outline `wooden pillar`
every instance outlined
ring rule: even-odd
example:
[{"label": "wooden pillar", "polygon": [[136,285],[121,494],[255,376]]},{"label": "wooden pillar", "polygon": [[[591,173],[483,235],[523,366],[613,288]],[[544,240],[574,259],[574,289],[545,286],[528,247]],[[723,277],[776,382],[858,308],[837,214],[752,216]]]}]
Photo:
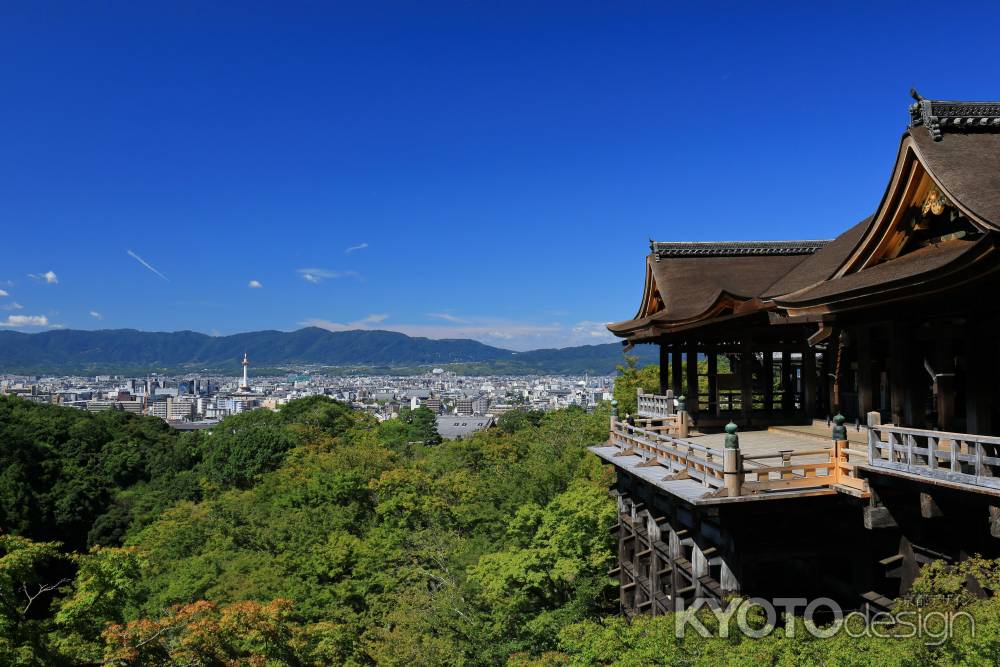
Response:
[{"label": "wooden pillar", "polygon": [[683,395],[681,383],[682,370],[681,347],[677,341],[671,344],[671,386],[675,396]]},{"label": "wooden pillar", "polygon": [[741,349],[740,367],[741,383],[741,412],[745,424],[749,424],[751,420],[753,407],[753,368],[754,358],[752,341],[752,337],[747,333],[742,340]]},{"label": "wooden pillar", "polygon": [[707,357],[708,413],[712,415],[719,415],[719,410],[718,389],[717,374],[718,376],[717,361],[717,351],[715,343],[707,343],[705,347],[705,353]]},{"label": "wooden pillar", "polygon": [[830,397],[830,373],[832,372],[831,359],[831,352],[833,345],[831,336],[822,352],[822,360],[818,382],[819,401],[821,406],[821,415],[833,416]]},{"label": "wooden pillar", "polygon": [[924,365],[924,355],[911,339],[907,344],[908,354],[904,376],[906,383],[904,390],[904,421],[907,426],[922,429],[928,427],[926,409],[927,389],[931,382]]},{"label": "wooden pillar", "polygon": [[781,375],[782,397],[782,410],[789,413],[793,407],[792,395],[794,387],[791,364],[791,353],[786,349],[781,350]]},{"label": "wooden pillar", "polygon": [[659,350],[659,395],[665,395],[669,386],[669,349],[665,341],[661,338],[658,344]]},{"label": "wooden pillar", "polygon": [[892,323],[890,330],[889,384],[891,411],[891,420],[893,424],[911,426],[907,421],[905,413],[905,401],[907,378],[908,351],[906,326],[902,323]]},{"label": "wooden pillar", "polygon": [[686,356],[687,366],[686,370],[687,380],[686,394],[688,410],[696,416],[700,410],[699,407],[699,392],[698,377],[697,340],[693,338],[688,340],[686,345],[687,351]]},{"label": "wooden pillar", "polygon": [[844,351],[842,344],[842,331],[838,328],[834,328],[828,345],[829,367],[829,373],[827,377],[829,402],[828,407],[831,418],[842,412],[841,399],[840,395],[843,371],[842,367],[843,363]]},{"label": "wooden pillar", "polygon": [[804,345],[802,355],[802,379],[803,387],[802,406],[806,418],[811,420],[815,417],[816,399],[816,363],[815,352],[806,341]]},{"label": "wooden pillar", "polygon": [[966,325],[967,329],[965,359],[966,379],[966,430],[970,433],[984,435],[993,435],[992,410],[990,398],[990,388],[991,376],[997,367],[997,344],[985,333],[996,329],[989,328],[996,324],[971,320]]},{"label": "wooden pillar", "polygon": [[936,383],[937,425],[940,430],[951,431],[954,427],[955,403],[955,372],[953,340],[947,335],[937,337],[935,344],[935,365]]},{"label": "wooden pillar", "polygon": [[857,328],[855,337],[858,355],[858,415],[862,416],[873,410],[873,387],[871,329],[866,326]]},{"label": "wooden pillar", "polygon": [[763,385],[763,408],[765,412],[773,412],[774,408],[774,367],[773,352],[770,348],[763,351],[762,366],[762,376],[761,381]]}]

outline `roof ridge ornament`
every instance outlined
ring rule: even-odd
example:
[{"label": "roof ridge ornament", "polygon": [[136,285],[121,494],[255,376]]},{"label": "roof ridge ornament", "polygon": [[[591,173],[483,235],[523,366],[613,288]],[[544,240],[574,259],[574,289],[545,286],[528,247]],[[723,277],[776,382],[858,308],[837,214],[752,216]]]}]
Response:
[{"label": "roof ridge ornament", "polygon": [[916,90],[911,88],[910,93],[916,102],[909,107],[911,118],[910,127],[925,126],[934,141],[941,141],[943,131],[956,131],[967,132],[988,130],[1000,131],[1000,102],[981,102],[934,100],[929,100],[920,95]]},{"label": "roof ridge ornament", "polygon": [[814,254],[830,242],[826,240],[794,240],[792,241],[739,241],[717,242],[651,242],[651,250],[656,260],[666,257],[695,257],[754,256],[794,255]]}]

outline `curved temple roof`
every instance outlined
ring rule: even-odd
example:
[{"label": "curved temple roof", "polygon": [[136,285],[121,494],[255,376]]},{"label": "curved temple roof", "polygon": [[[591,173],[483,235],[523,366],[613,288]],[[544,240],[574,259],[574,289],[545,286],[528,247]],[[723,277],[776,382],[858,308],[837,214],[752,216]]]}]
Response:
[{"label": "curved temple roof", "polygon": [[608,325],[615,335],[630,337],[634,333],[647,328],[686,324],[738,311],[749,312],[759,309],[759,298],[771,285],[825,245],[827,241],[802,241],[727,242],[711,243],[651,243],[652,251],[647,258],[646,290],[638,313],[632,320]]},{"label": "curved temple roof", "polygon": [[[875,213],[846,230],[832,241],[652,242],[646,261],[646,279],[642,304],[635,318],[607,326],[614,333],[633,342],[648,342],[660,334],[748,313],[780,308],[792,315],[854,307],[879,299],[900,298],[900,289],[928,291],[1000,269],[993,238],[1000,235],[1000,104],[925,100],[914,93],[918,101],[910,107],[911,124],[903,135],[891,179]],[[942,195],[944,204],[957,210],[975,229],[915,244],[907,242],[913,232],[907,222],[913,211],[926,204],[933,191]]]}]

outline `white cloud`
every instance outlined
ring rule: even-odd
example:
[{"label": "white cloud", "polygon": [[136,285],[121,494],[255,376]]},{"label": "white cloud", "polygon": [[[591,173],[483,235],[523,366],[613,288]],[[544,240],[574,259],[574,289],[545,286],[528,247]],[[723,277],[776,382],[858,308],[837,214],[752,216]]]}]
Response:
[{"label": "white cloud", "polygon": [[580,341],[573,344],[596,344],[604,342],[611,342],[615,340],[614,336],[607,330],[607,323],[592,321],[581,321],[571,328],[572,339]]},{"label": "white cloud", "polygon": [[4,297],[9,296],[9,293],[6,291],[2,289],[0,289],[0,297]]},{"label": "white cloud", "polygon": [[248,284],[249,288],[255,289],[259,289],[263,287],[262,283],[257,280],[253,279],[255,280],[250,280]]},{"label": "white cloud", "polygon": [[103,318],[102,314],[96,311],[92,310],[89,313],[91,317],[97,320],[102,320]]},{"label": "white cloud", "polygon": [[0,305],[0,310],[4,311],[19,310],[23,309],[23,306],[19,303],[15,301],[7,304]]},{"label": "white cloud", "polygon": [[49,284],[55,284],[59,283],[57,274],[54,271],[50,270],[42,274],[32,274],[34,273],[27,274],[29,278]]},{"label": "white cloud", "polygon": [[128,255],[137,261],[143,266],[165,281],[169,282],[168,278],[136,253],[129,249],[126,251]]},{"label": "white cloud", "polygon": [[0,326],[5,327],[46,327],[50,326],[47,316],[42,315],[10,315],[4,321],[0,321]]},{"label": "white cloud", "polygon": [[610,342],[611,338],[601,339],[585,326],[571,327],[558,322],[529,322],[477,317],[461,317],[445,313],[428,314],[428,317],[445,320],[441,323],[401,323],[385,322],[388,318],[383,315],[373,315],[351,322],[339,322],[318,318],[309,319],[299,324],[307,326],[314,326],[333,331],[341,331],[373,328],[400,332],[411,336],[438,339],[466,338],[513,350],[527,350],[545,347],[559,347]]},{"label": "white cloud", "polygon": [[357,245],[352,246],[345,249],[345,254],[350,254],[356,251],[362,250],[368,248],[369,246],[368,242],[364,242]]},{"label": "white cloud", "polygon": [[[389,317],[388,314],[369,314],[363,318],[351,322],[341,323],[316,318],[307,320],[299,323],[304,326],[313,326],[332,331],[367,330],[367,329],[384,328],[374,326],[382,323]],[[391,326],[386,328],[393,330]]]},{"label": "white cloud", "polygon": [[519,321],[485,317],[461,316],[446,313],[427,313],[428,317],[442,322],[408,323],[393,323],[385,314],[373,314],[361,319],[349,322],[340,322],[319,318],[309,319],[299,324],[307,326],[314,326],[333,331],[380,329],[400,332],[411,336],[435,339],[457,338],[470,339],[508,349],[521,351],[542,348],[555,348],[608,343],[617,340],[607,330],[604,322],[586,320],[571,324],[556,321],[548,322]]},{"label": "white cloud", "polygon": [[455,316],[449,313],[428,313],[427,316],[431,318],[440,319],[450,322],[455,323],[459,323],[463,324],[468,323],[468,320]]},{"label": "white cloud", "polygon": [[360,274],[352,270],[331,270],[319,268],[303,268],[297,269],[297,273],[306,281],[317,285],[327,279],[351,278],[360,279]]}]

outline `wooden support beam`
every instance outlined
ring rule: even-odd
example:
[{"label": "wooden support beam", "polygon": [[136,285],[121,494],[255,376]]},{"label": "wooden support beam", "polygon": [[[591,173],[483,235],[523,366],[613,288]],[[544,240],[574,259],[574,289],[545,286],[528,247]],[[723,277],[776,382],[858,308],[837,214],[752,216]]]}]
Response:
[{"label": "wooden support beam", "polygon": [[873,410],[873,370],[872,359],[871,328],[867,326],[862,326],[857,328],[855,336],[858,358],[858,415],[864,415]]},{"label": "wooden support beam", "polygon": [[840,392],[843,371],[842,369],[844,352],[842,334],[841,330],[835,329],[828,346],[829,364],[829,372],[827,376],[828,388],[828,409],[832,417],[842,411]]},{"label": "wooden support beam", "polygon": [[791,412],[793,405],[792,399],[793,387],[793,379],[791,365],[791,353],[788,351],[781,351],[781,376],[782,398],[782,410],[785,412]]},{"label": "wooden support beam", "polygon": [[679,343],[675,342],[671,344],[671,387],[675,396],[682,395],[682,385],[681,381],[682,371],[681,347]]},{"label": "wooden support beam", "polygon": [[660,396],[665,396],[670,386],[670,346],[661,338],[657,346],[660,350]]},{"label": "wooden support beam", "polygon": [[753,367],[754,363],[753,344],[751,335],[748,333],[743,336],[741,349],[740,360],[741,398],[741,411],[743,419],[745,425],[750,423],[752,417],[753,403]]},{"label": "wooden support beam", "polygon": [[869,506],[863,508],[863,515],[864,527],[869,530],[894,528],[899,527],[887,508],[883,506],[873,507]]},{"label": "wooden support beam", "polygon": [[907,378],[906,370],[909,357],[907,327],[902,323],[893,323],[890,330],[890,346],[889,375],[891,414],[892,423],[899,425],[908,424],[905,412],[905,402]]},{"label": "wooden support beam", "polygon": [[931,493],[924,492],[920,492],[920,509],[921,517],[926,519],[942,517],[944,514],[935,500]]},{"label": "wooden support beam", "polygon": [[687,380],[686,395],[688,412],[696,414],[699,412],[698,356],[698,348],[696,339],[692,339],[687,340],[686,351],[686,359],[687,365],[686,370]]},{"label": "wooden support beam", "polygon": [[996,538],[1000,538],[1000,507],[991,505],[989,508],[989,521],[990,535]]},{"label": "wooden support beam", "polygon": [[937,426],[939,430],[950,431],[954,429],[955,404],[956,385],[955,378],[954,349],[953,341],[950,337],[942,336],[935,341],[935,363],[934,368],[935,374],[937,413]]},{"label": "wooden support beam", "polygon": [[806,343],[802,353],[802,374],[803,390],[802,405],[805,416],[809,419],[813,419],[815,415],[816,403],[816,384],[817,380],[816,371],[816,362],[815,351]]},{"label": "wooden support beam", "polygon": [[904,390],[904,424],[913,428],[929,428],[926,411],[928,392],[931,382],[925,369],[923,355],[915,352],[915,348],[911,340],[907,340],[907,347],[908,355],[906,363],[906,371],[904,375],[906,383]]},{"label": "wooden support beam", "polygon": [[831,367],[830,363],[832,355],[833,348],[836,341],[831,337],[827,342],[826,348],[822,351],[822,360],[820,365],[817,390],[820,407],[820,415],[833,416],[829,392]]},{"label": "wooden support beam", "polygon": [[712,415],[719,415],[717,353],[715,343],[707,343],[705,349],[705,353],[707,357],[708,411]]},{"label": "wooden support beam", "polygon": [[667,391],[670,387],[669,380],[669,347],[661,338],[659,342],[659,355],[660,395],[666,395]]},{"label": "wooden support beam", "polygon": [[991,383],[997,368],[997,347],[991,334],[995,329],[986,328],[996,323],[972,320],[968,323],[965,354],[966,384],[966,429],[969,433],[984,434],[993,432],[991,397]]},{"label": "wooden support beam", "polygon": [[770,347],[763,351],[762,368],[762,376],[761,381],[763,385],[763,408],[766,412],[770,412],[774,410],[774,366],[773,351]]}]

